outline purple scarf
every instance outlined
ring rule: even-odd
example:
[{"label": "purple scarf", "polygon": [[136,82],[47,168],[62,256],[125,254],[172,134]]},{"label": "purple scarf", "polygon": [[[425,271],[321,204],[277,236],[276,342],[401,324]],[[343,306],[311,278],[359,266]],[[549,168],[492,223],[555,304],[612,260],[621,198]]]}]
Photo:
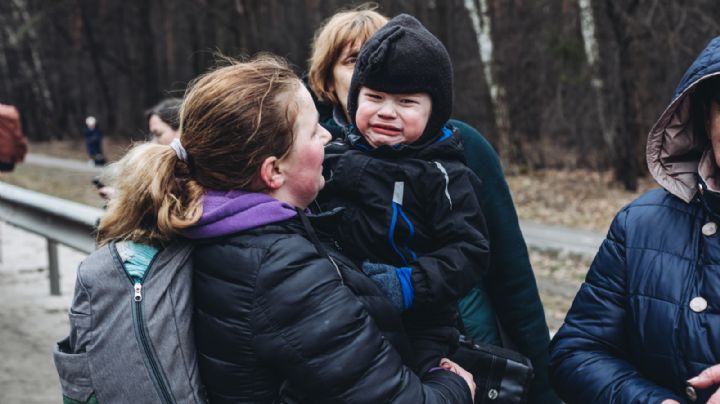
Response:
[{"label": "purple scarf", "polygon": [[203,201],[203,213],[201,219],[193,226],[184,230],[181,234],[191,239],[200,239],[216,237],[234,233],[256,227],[289,219],[297,215],[295,208],[268,195],[261,193],[248,192],[234,190],[230,191],[208,191],[205,195]]}]

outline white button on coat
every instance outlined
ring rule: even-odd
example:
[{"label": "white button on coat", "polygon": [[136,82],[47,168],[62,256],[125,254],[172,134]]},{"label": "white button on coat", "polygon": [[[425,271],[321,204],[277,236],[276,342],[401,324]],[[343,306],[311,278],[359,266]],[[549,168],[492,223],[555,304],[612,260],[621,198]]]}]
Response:
[{"label": "white button on coat", "polygon": [[692,299],[689,304],[690,309],[697,313],[705,311],[707,309],[708,305],[707,301],[702,297],[699,297],[699,296]]},{"label": "white button on coat", "polygon": [[702,226],[702,231],[703,235],[707,236],[711,236],[715,234],[717,231],[717,224],[714,222],[708,222]]}]

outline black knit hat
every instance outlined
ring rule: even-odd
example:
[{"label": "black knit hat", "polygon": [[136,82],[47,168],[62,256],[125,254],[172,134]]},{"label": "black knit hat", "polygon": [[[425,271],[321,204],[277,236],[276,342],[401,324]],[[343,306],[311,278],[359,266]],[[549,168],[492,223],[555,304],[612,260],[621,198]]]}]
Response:
[{"label": "black knit hat", "polygon": [[452,109],[453,90],[452,67],[448,53],[442,43],[434,36],[415,18],[406,14],[401,14],[392,19],[365,42],[361,49],[357,59],[348,95],[348,113],[352,123],[356,125],[355,118],[360,90],[363,86],[378,91],[390,93],[429,93],[432,100],[432,111],[423,134],[414,144],[422,146],[438,137],[444,124],[449,120]]}]

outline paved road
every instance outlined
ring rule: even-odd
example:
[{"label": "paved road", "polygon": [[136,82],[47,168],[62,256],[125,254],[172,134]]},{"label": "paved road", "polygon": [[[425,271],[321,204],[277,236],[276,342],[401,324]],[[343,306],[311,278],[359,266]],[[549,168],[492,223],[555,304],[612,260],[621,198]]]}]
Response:
[{"label": "paved road", "polygon": [[71,301],[75,278],[75,268],[85,255],[63,247],[59,248],[61,296],[49,296],[46,241],[40,237],[0,222],[0,294],[4,298],[0,312],[0,384],[0,403],[15,403],[38,404],[57,403],[62,401],[58,379],[51,354],[54,343],[68,334],[69,328],[67,312]]},{"label": "paved road", "polygon": [[562,251],[574,254],[592,257],[596,254],[600,245],[603,242],[605,235],[592,231],[575,229],[559,226],[548,225],[527,221],[520,220],[520,225],[522,232],[527,244],[532,247],[542,250]]}]

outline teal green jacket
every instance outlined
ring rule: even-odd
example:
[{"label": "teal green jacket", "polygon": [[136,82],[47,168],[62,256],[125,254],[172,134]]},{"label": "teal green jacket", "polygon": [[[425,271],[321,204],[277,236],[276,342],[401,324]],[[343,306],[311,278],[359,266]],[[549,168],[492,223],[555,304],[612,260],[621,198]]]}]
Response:
[{"label": "teal green jacket", "polygon": [[496,152],[485,138],[475,129],[461,121],[450,120],[450,124],[457,128],[462,138],[468,167],[482,180],[480,198],[480,204],[486,219],[491,248],[490,267],[486,276],[459,304],[460,312],[467,334],[476,340],[502,346],[497,326],[496,317],[515,348],[521,353],[531,359],[535,370],[535,377],[531,388],[530,403],[561,403],[550,386],[548,375],[549,357],[548,353],[549,333],[525,242],[520,230],[517,214]]},{"label": "teal green jacket", "polygon": [[[495,345],[503,346],[496,321],[500,322],[514,349],[526,356],[532,361],[535,372],[529,403],[534,404],[555,404],[560,402],[550,386],[548,376],[548,358],[549,333],[525,242],[520,230],[517,214],[497,154],[488,141],[474,128],[461,121],[452,119],[448,122],[457,129],[462,139],[467,166],[482,180],[479,198],[482,211],[486,218],[491,250],[490,267],[486,276],[458,305],[466,334],[476,340]],[[317,104],[320,115],[320,123],[336,138],[344,135],[342,124],[345,120],[337,108]]]}]

